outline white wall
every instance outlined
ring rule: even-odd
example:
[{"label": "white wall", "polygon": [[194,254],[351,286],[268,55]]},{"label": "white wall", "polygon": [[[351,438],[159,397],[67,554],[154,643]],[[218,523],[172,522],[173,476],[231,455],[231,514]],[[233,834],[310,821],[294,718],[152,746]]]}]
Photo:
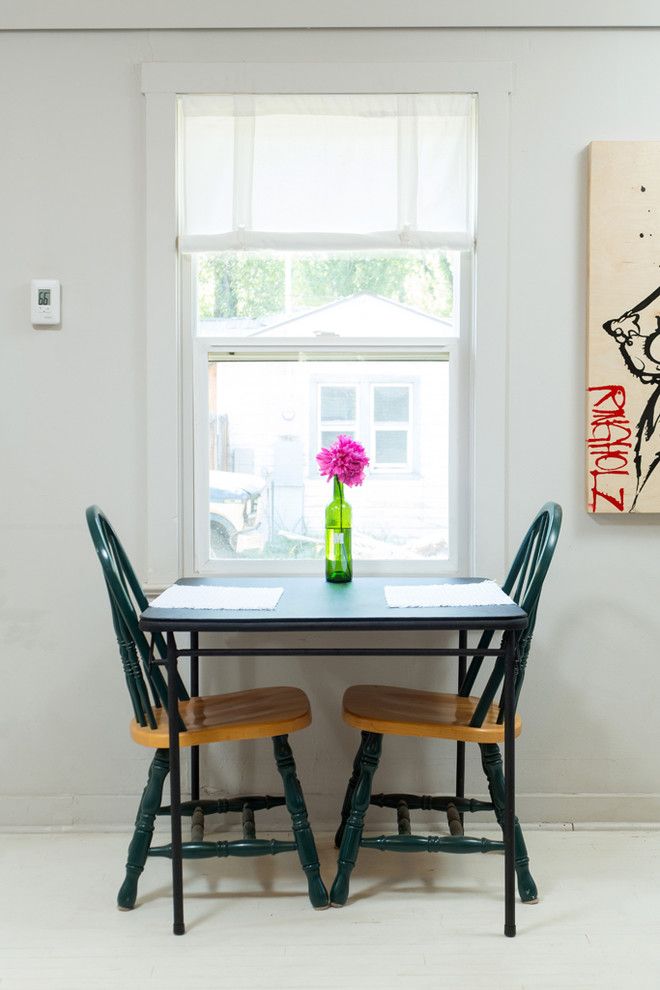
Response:
[{"label": "white wall", "polygon": [[[17,32],[0,34],[0,334],[2,346],[0,591],[2,667],[4,678],[0,823],[18,825],[129,823],[148,757],[127,738],[128,708],[100,575],[84,525],[83,508],[97,500],[114,521],[140,571],[145,563],[144,129],[138,70],[141,61],[504,60],[515,63],[511,134],[511,195],[509,239],[501,238],[510,260],[508,365],[509,439],[507,450],[509,548],[513,549],[539,503],[555,497],[566,510],[563,534],[544,597],[522,704],[525,729],[519,747],[519,808],[526,820],[656,821],[660,808],[654,753],[659,741],[656,713],[660,613],[655,607],[660,539],[655,518],[595,519],[584,512],[584,404],[586,145],[593,139],[658,139],[660,95],[656,30],[442,30],[343,32]],[[443,684],[443,672],[420,660],[408,664],[348,661],[246,661],[207,670],[207,688],[292,681],[308,689],[316,715],[315,725],[296,739],[300,769],[316,824],[331,825],[339,806],[355,740],[338,715],[343,686],[353,681],[386,678],[402,683]],[[63,330],[37,333],[30,327],[27,288],[31,276],[61,278]],[[450,788],[450,746],[422,748],[409,788],[424,769],[430,789]],[[254,772],[263,748],[245,747],[215,757],[229,788]],[[414,744],[389,745],[381,785],[398,787]],[[260,765],[259,779],[274,780]]]}]

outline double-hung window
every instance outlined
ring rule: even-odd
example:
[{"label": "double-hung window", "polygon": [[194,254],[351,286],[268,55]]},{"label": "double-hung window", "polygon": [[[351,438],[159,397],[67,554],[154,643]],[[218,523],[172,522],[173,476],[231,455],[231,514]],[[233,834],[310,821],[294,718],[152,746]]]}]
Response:
[{"label": "double-hung window", "polygon": [[467,471],[468,400],[466,387],[475,202],[476,97],[468,93],[280,95],[201,94],[179,97],[179,238],[183,338],[190,355],[193,445],[192,510],[194,571],[317,569],[323,545],[323,508],[332,491],[318,474],[315,455],[342,433],[361,441],[371,462],[364,485],[347,493],[353,508],[353,553],[363,572],[455,570],[460,530],[459,478]]},{"label": "double-hung window", "polygon": [[[354,546],[356,572],[504,574],[508,557],[507,372],[515,354],[508,346],[509,111],[514,79],[510,62],[355,61],[353,51],[338,62],[251,62],[242,48],[235,62],[143,63],[140,82],[145,96],[146,339],[145,446],[147,586],[155,590],[181,576],[210,572],[257,574],[291,569],[319,574],[318,538],[329,487],[318,479],[314,459],[321,437],[321,385],[346,388],[355,399],[355,434],[369,449],[372,464],[366,484],[349,492],[361,546]],[[409,387],[408,415],[393,409],[380,416],[373,390],[385,385]],[[349,426],[348,411],[343,410],[326,432]],[[246,411],[262,410],[261,422],[251,426]],[[283,112],[267,113],[271,98]]]}]

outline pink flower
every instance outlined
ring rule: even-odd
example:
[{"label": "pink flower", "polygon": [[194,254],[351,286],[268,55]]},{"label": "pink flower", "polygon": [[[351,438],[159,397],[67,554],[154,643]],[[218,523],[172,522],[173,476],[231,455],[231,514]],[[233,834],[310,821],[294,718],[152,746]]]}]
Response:
[{"label": "pink flower", "polygon": [[326,476],[329,481],[335,475],[340,482],[350,487],[362,485],[364,478],[364,472],[369,463],[363,446],[346,435],[339,435],[334,443],[328,448],[323,448],[316,457],[321,475]]}]

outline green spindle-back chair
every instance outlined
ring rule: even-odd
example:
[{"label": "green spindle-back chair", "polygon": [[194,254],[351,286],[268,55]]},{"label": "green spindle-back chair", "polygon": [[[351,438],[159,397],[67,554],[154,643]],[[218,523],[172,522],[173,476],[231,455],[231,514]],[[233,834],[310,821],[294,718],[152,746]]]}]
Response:
[{"label": "green spindle-back chair", "polygon": [[[328,906],[328,894],[320,876],[318,858],[288,736],[312,723],[308,698],[302,690],[292,687],[258,688],[227,694],[191,698],[177,673],[180,722],[180,746],[194,748],[207,743],[271,737],[276,764],[284,785],[285,796],[245,796],[214,800],[193,800],[181,803],[182,814],[191,817],[193,841],[182,843],[182,857],[198,859],[219,856],[259,856],[296,851],[307,879],[310,900],[315,909]],[[167,712],[167,682],[163,671],[153,660],[166,658],[166,645],[162,636],[154,635],[151,646],[139,627],[139,614],[149,605],[124,549],[106,517],[97,506],[90,506],[86,512],[88,526],[104,575],[117,642],[134,715],[130,730],[133,741],[156,751],[149,770],[147,782],[138,809],[133,837],[129,846],[125,878],[117,897],[119,909],[130,910],[135,904],[139,877],[149,856],[171,856],[171,845],[151,847],[156,815],[168,815],[169,807],[161,807],[163,786],[169,771],[169,746]],[[254,811],[286,805],[292,819],[293,841],[259,839],[255,836]],[[243,839],[233,841],[204,842],[204,814],[239,812],[243,819]]]},{"label": "green spindle-back chair", "polygon": [[[346,793],[335,842],[339,850],[337,874],[330,895],[331,904],[341,907],[347,900],[351,873],[361,846],[393,851],[444,851],[461,853],[503,851],[504,842],[467,837],[463,834],[463,817],[466,812],[492,810],[503,828],[505,785],[499,744],[504,738],[502,699],[494,701],[503,688],[505,666],[503,654],[497,657],[480,696],[471,694],[485,658],[478,650],[488,650],[494,633],[486,630],[477,644],[476,652],[460,684],[457,695],[376,685],[354,685],[346,690],[343,701],[343,720],[363,733]],[[371,793],[372,778],[379,764],[383,735],[454,739],[459,746],[475,741],[480,747],[482,765],[488,784],[491,802],[464,798],[462,780],[459,794],[447,796]],[[543,506],[527,531],[502,588],[527,612],[529,623],[518,643],[518,670],[515,685],[516,704],[519,697],[537,615],[540,593],[557,544],[562,515],[560,505],[550,502]],[[515,820],[515,865],[521,901],[533,904],[538,898],[537,888],[529,870],[529,861],[520,824]],[[364,817],[370,805],[397,809],[398,834],[363,839]],[[450,835],[446,836],[423,836],[411,834],[410,809],[446,811]],[[515,716],[515,735],[519,735],[522,727],[519,714]]]}]

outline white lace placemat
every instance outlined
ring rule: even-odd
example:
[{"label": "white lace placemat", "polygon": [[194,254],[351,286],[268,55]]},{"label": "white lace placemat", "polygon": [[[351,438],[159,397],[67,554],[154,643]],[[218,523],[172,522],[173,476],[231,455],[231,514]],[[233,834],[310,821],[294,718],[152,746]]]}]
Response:
[{"label": "white lace placemat", "polygon": [[462,607],[496,605],[511,605],[516,603],[493,581],[487,580],[482,582],[448,584],[422,585],[385,586],[384,592],[388,606],[395,608],[426,607]]},{"label": "white lace placemat", "polygon": [[220,610],[275,610],[284,588],[270,587],[249,587],[206,585],[181,585],[177,584],[170,587],[150,603],[151,608],[170,608]]}]

